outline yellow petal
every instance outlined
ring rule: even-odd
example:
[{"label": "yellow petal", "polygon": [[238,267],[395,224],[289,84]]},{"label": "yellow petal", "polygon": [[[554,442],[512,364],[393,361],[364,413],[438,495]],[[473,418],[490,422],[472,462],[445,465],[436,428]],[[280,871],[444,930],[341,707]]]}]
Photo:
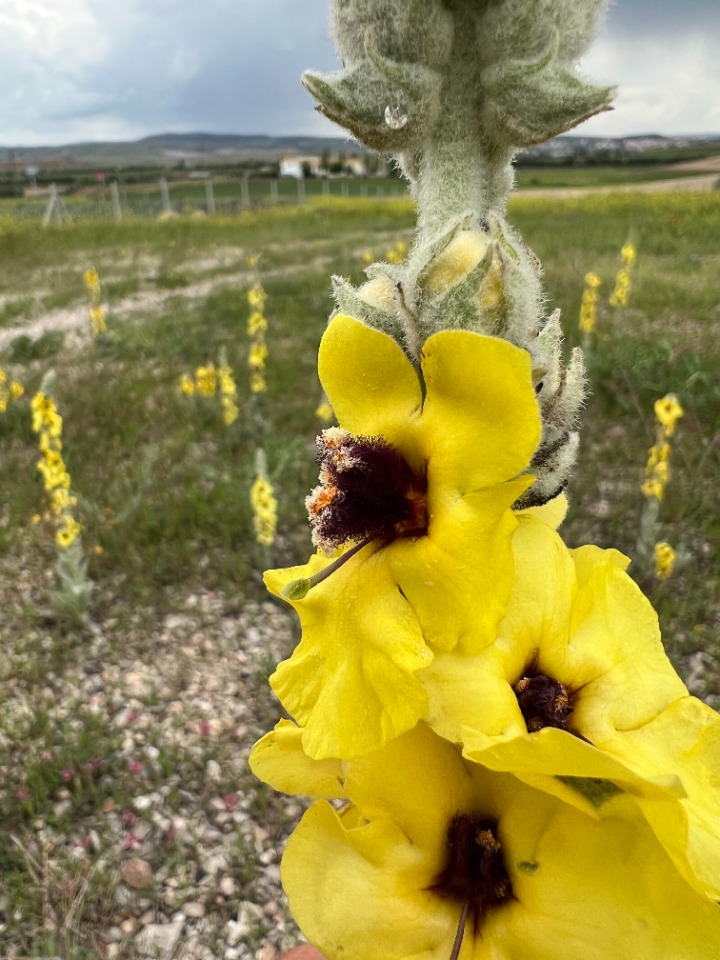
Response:
[{"label": "yellow petal", "polygon": [[402,350],[391,337],[368,327],[352,317],[340,314],[331,321],[321,341],[318,360],[318,371],[324,390],[340,424],[353,435],[382,436],[388,443],[395,443],[398,435],[406,433],[408,420],[419,410],[422,400],[420,383],[416,372]]},{"label": "yellow petal", "polygon": [[[511,899],[487,911],[478,924],[467,924],[460,960],[552,960],[561,955],[593,960],[715,960],[720,939],[720,906],[694,892],[678,872],[639,813],[627,801],[623,817],[596,819],[513,778],[465,761],[455,812],[494,819],[512,889]],[[304,934],[331,960],[448,960],[462,905],[434,888],[446,864],[441,841],[447,836],[449,808],[436,779],[447,774],[452,790],[458,778],[450,757],[453,746],[418,730],[385,748],[385,759],[371,757],[349,764],[348,778],[358,802],[338,812],[326,803],[315,803],[289,840],[283,861],[282,877],[292,910]],[[419,832],[413,832],[422,815],[425,822]],[[384,795],[386,803],[376,803],[377,791]],[[415,796],[402,798],[403,779],[408,793]],[[403,750],[416,756],[403,758]]]},{"label": "yellow petal", "polygon": [[477,749],[505,740],[525,735],[527,731],[516,697],[508,680],[505,660],[497,646],[493,645],[475,656],[459,656],[454,653],[437,653],[431,665],[418,674],[428,692],[429,706],[426,721],[441,737],[455,743],[471,744]]},{"label": "yellow petal", "polygon": [[[648,775],[659,772],[674,773],[680,778],[687,795],[680,803],[688,820],[687,837],[681,832],[682,823],[677,821],[662,825],[652,823],[659,838],[671,853],[679,847],[689,861],[693,876],[709,896],[720,901],[720,715],[696,698],[687,696],[676,701],[642,727],[624,732],[623,738],[615,738],[608,748],[634,768]],[[678,856],[678,862],[681,870],[683,857]]]},{"label": "yellow petal", "polygon": [[494,642],[497,625],[504,613],[512,585],[513,572],[512,537],[517,521],[509,507],[527,486],[528,480],[521,479],[453,499],[443,490],[443,497],[430,498],[432,512],[427,535],[416,540],[398,540],[387,548],[387,561],[399,586],[415,611],[428,644],[438,651],[449,650],[458,647],[464,652],[473,653]]},{"label": "yellow petal", "polygon": [[566,644],[571,610],[576,591],[576,575],[572,557],[562,540],[551,527],[528,511],[517,514],[519,525],[513,538],[515,578],[505,617],[498,630],[498,641],[505,654],[513,660],[507,671],[513,682],[519,678],[514,675],[518,665],[525,668],[531,665],[528,661],[557,644]]},{"label": "yellow petal", "polygon": [[591,549],[596,557],[594,565],[579,568],[579,586],[570,627],[570,643],[557,645],[543,662],[549,675],[555,676],[568,686],[583,693],[576,698],[573,720],[575,728],[595,744],[607,744],[618,732],[633,730],[646,723],[671,703],[687,694],[686,687],[673,668],[663,649],[656,613],[650,603],[632,580],[616,563],[616,558],[596,548],[583,548],[585,562]]},{"label": "yellow petal", "polygon": [[529,353],[504,341],[467,331],[444,331],[430,337],[423,346],[423,369],[427,390],[422,416],[422,440],[428,461],[428,476],[448,490],[455,490],[461,495],[514,477],[526,468],[540,440],[541,427],[539,413],[531,379],[531,363]]},{"label": "yellow petal", "polygon": [[551,960],[559,956],[581,957],[585,960],[710,960],[716,956],[720,937],[720,906],[698,895],[682,878],[643,819],[604,818],[596,821],[568,806],[505,777],[495,782],[496,800],[504,810],[500,824],[500,837],[510,871],[515,901],[490,912],[482,926],[482,941],[476,941],[471,960]]},{"label": "yellow petal", "polygon": [[558,529],[566,517],[569,506],[567,495],[563,492],[541,506],[530,507],[521,512],[522,514],[540,519],[554,529]]},{"label": "yellow petal", "polygon": [[253,774],[280,792],[291,794],[300,794],[317,799],[340,799],[345,797],[342,765],[339,760],[313,760],[306,755],[302,746],[302,729],[288,720],[280,720],[273,731],[267,734],[255,744],[249,758],[249,764]]},{"label": "yellow petal", "polygon": [[282,863],[282,881],[292,911],[306,937],[330,960],[351,956],[360,960],[388,960],[392,958],[412,958],[416,960],[447,960],[452,939],[448,940],[448,929],[458,921],[460,910],[452,901],[442,900],[423,888],[431,879],[433,873],[419,849],[410,843],[399,828],[387,820],[348,830],[344,828],[342,811],[339,815],[325,802],[313,804],[289,840]]},{"label": "yellow petal", "polygon": [[[431,662],[433,654],[425,643],[415,615],[391,575],[381,550],[372,545],[315,587],[302,600],[292,602],[303,624],[303,638],[291,657],[280,665],[269,681],[282,703],[304,729],[303,744],[307,753],[317,759],[332,757],[352,758],[372,750],[414,726],[426,713],[427,695],[414,673]],[[322,558],[315,558],[307,567],[275,572],[265,578],[270,587],[276,590],[300,575],[308,576],[322,565]]]},{"label": "yellow petal", "polygon": [[382,749],[364,757],[348,762],[345,784],[347,795],[361,810],[368,819],[391,819],[415,845],[422,849],[431,862],[440,864],[445,854],[446,837],[437,831],[437,820],[449,823],[458,810],[469,809],[473,803],[472,787],[459,752],[451,748],[422,723],[414,729],[389,743]]}]

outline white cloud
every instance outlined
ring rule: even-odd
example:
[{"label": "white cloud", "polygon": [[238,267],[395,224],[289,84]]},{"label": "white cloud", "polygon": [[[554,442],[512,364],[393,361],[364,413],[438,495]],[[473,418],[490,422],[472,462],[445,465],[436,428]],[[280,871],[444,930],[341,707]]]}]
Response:
[{"label": "white cloud", "polygon": [[[334,70],[338,62],[327,34],[329,0],[136,0],[0,0],[0,144],[56,143],[102,137],[129,138],[170,130],[205,130],[212,132],[343,134],[313,110],[312,99],[300,88],[299,77],[305,67]],[[584,73],[597,81],[619,83],[620,91],[615,110],[590,121],[580,129],[594,135],[645,132],[720,132],[720,102],[710,94],[720,88],[720,68],[716,61],[717,31],[707,26],[718,19],[716,0],[690,0],[684,21],[673,0],[623,0],[612,7],[605,29],[583,64]],[[701,17],[693,15],[691,8],[709,2]]]},{"label": "white cloud", "polygon": [[717,35],[710,31],[702,33],[695,27],[692,31],[680,32],[673,36],[614,36],[601,38],[583,60],[582,71],[595,82],[616,83],[619,88],[614,111],[593,118],[578,129],[590,135],[623,135],[637,133],[681,134],[686,133],[720,133],[720,64],[717,47]]}]

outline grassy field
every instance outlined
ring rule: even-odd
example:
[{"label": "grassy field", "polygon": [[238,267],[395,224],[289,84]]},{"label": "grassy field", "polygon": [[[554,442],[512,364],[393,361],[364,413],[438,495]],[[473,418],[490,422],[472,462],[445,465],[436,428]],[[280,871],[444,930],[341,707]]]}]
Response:
[{"label": "grassy field", "polygon": [[[325,180],[308,178],[301,187],[292,179],[248,178],[246,193],[240,180],[220,177],[213,181],[213,195],[216,208],[232,212],[247,204],[298,203],[300,188],[308,199],[329,195],[336,197],[393,197],[406,195],[405,183],[397,178],[374,178],[355,177]],[[698,172],[658,163],[625,165],[518,167],[516,178],[518,189],[543,189],[605,187],[638,184],[696,176]],[[125,215],[158,213],[164,206],[159,182],[152,182],[120,186],[120,200]],[[109,186],[93,186],[84,188],[65,197],[64,201],[72,216],[111,216],[112,206]],[[169,177],[169,198],[175,212],[206,211],[208,203],[206,181],[176,180]],[[47,198],[0,200],[0,214],[41,219],[47,203]]]},{"label": "grassy field", "polygon": [[[183,920],[184,957],[271,958],[298,937],[278,900],[276,851],[298,811],[255,784],[244,765],[250,744],[278,716],[265,677],[298,637],[283,608],[267,600],[260,580],[263,566],[301,562],[311,549],[302,500],[315,482],[314,446],[320,390],[315,371],[316,350],[331,306],[328,277],[334,272],[361,281],[363,250],[382,258],[398,239],[409,239],[415,213],[409,200],[319,200],[225,217],[78,222],[46,230],[6,217],[0,224],[0,367],[25,386],[25,396],[0,415],[0,583],[4,609],[0,637],[0,830],[12,838],[0,852],[0,934],[18,955],[64,952],[67,957],[134,957],[142,930]],[[720,286],[720,195],[661,194],[564,200],[516,198],[509,214],[543,262],[548,299],[563,312],[568,347],[579,342],[577,322],[584,275],[591,269],[602,278],[598,328],[588,348],[590,398],[585,413],[581,459],[570,488],[571,510],[563,531],[570,545],[592,542],[634,554],[643,499],[639,489],[648,448],[654,440],[652,402],[672,390],[686,409],[673,443],[673,476],[660,512],[663,538],[684,549],[688,560],[667,583],[631,567],[658,609],[669,653],[696,690],[716,705],[720,702],[720,519],[717,478],[720,461]],[[93,591],[89,621],[84,627],[58,615],[48,599],[56,553],[49,527],[32,519],[42,511],[43,493],[27,401],[51,368],[63,425],[64,455],[76,494]],[[258,400],[246,388],[248,255],[260,255],[260,277],[267,292],[268,392]],[[223,350],[238,382],[240,417],[228,428],[216,401],[181,394],[177,378],[219,358]],[[279,536],[270,552],[254,543],[249,493],[257,445],[263,445],[279,503]],[[627,308],[607,307],[622,245],[630,235],[639,249]],[[108,309],[108,333],[93,341],[82,274],[92,266],[99,272]],[[151,883],[133,886],[125,865],[135,857],[150,865]],[[209,865],[207,848],[220,850]]]}]

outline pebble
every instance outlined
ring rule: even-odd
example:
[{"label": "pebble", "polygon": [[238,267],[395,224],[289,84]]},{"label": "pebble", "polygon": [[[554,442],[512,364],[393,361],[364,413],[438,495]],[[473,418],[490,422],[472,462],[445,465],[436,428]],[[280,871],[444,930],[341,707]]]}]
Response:
[{"label": "pebble", "polygon": [[173,955],[183,928],[183,920],[177,920],[166,924],[150,924],[144,928],[135,939],[134,947],[138,954],[162,960],[168,960]]},{"label": "pebble", "polygon": [[192,918],[199,918],[204,916],[206,912],[205,904],[195,901],[189,901],[183,905],[182,909],[185,916]]},{"label": "pebble", "polygon": [[120,872],[123,882],[129,887],[133,889],[143,889],[151,885],[153,878],[153,874],[150,865],[146,860],[139,858],[133,858],[121,863]]},{"label": "pebble", "polygon": [[220,764],[215,760],[212,759],[207,762],[205,769],[207,777],[211,782],[217,783],[222,780],[222,770]]},{"label": "pebble", "polygon": [[223,877],[219,884],[219,889],[223,896],[230,898],[236,894],[236,886],[232,877]]}]

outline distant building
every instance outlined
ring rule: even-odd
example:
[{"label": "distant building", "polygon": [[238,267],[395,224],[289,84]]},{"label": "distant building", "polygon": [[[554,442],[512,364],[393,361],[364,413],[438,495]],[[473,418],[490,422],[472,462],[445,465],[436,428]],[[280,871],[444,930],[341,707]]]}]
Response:
[{"label": "distant building", "polygon": [[321,175],[320,161],[320,157],[316,156],[287,156],[280,159],[279,175],[282,177],[288,177],[298,179],[303,179],[307,172],[312,176],[316,176]]}]

